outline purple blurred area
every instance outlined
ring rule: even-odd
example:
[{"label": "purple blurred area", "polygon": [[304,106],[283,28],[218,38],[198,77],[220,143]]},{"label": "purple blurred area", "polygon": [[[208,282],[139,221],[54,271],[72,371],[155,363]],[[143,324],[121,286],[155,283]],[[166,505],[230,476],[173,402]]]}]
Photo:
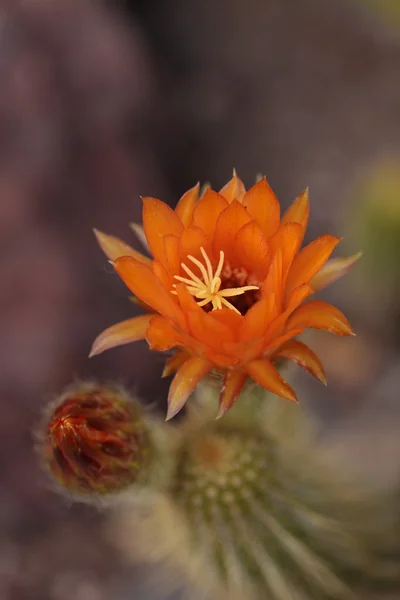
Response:
[{"label": "purple blurred area", "polygon": [[[94,377],[128,383],[146,402],[156,401],[164,411],[167,381],[161,382],[162,359],[141,343],[116,349],[89,361],[87,357],[93,338],[105,327],[134,314],[126,289],[114,274],[91,234],[94,226],[136,245],[127,223],[141,220],[140,194],[155,196],[174,204],[183,191],[201,179],[219,187],[230,177],[233,166],[249,186],[259,171],[266,175],[285,208],[308,184],[313,208],[308,239],[327,232],[341,236],[352,207],[352,189],[373,164],[400,154],[400,34],[376,14],[366,11],[362,2],[317,0],[202,0],[158,2],[93,2],[82,0],[3,0],[0,7],[0,282],[0,405],[0,599],[5,600],[121,600],[146,597],[105,532],[102,516],[92,507],[76,506],[50,490],[33,450],[33,433],[45,404],[73,379]],[[366,291],[342,282],[323,296],[336,302],[348,314],[360,335],[355,341],[317,337],[314,346],[324,359],[331,385],[325,392],[302,376],[298,378],[311,407],[334,437],[344,430],[362,438],[354,459],[365,460],[366,432],[373,431],[388,463],[399,449],[391,439],[400,424],[398,392],[400,382],[399,329],[393,327],[392,305],[377,306],[365,301]],[[347,226],[343,254],[356,252]]]}]

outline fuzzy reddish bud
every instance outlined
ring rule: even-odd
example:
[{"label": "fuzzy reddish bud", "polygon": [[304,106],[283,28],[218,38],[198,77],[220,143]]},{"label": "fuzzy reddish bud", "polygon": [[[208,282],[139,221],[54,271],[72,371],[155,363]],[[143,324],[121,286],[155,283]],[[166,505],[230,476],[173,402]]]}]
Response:
[{"label": "fuzzy reddish bud", "polygon": [[121,389],[84,384],[78,385],[63,394],[53,407],[46,424],[42,442],[42,450],[47,468],[59,484],[65,489],[80,494],[98,493],[103,494],[120,490],[136,482],[141,475],[149,455],[149,441],[148,434],[141,417],[140,408]]}]

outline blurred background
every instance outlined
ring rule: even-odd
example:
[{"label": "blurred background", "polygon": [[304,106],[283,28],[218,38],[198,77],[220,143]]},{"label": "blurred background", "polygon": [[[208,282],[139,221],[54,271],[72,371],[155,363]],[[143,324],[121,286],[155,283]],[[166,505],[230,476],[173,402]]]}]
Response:
[{"label": "blurred background", "polygon": [[249,187],[260,172],[266,175],[284,208],[308,185],[312,206],[308,240],[326,232],[344,236],[339,253],[344,256],[364,249],[364,257],[353,273],[322,295],[339,305],[353,323],[359,337],[350,340],[317,333],[308,340],[325,362],[330,386],[323,391],[306,376],[296,374],[302,398],[320,424],[321,439],[337,447],[338,461],[358,467],[374,485],[392,485],[399,475],[400,373],[400,12],[398,0],[174,0],[167,1],[3,0],[0,7],[0,309],[0,474],[0,599],[5,600],[128,600],[153,597],[118,546],[104,516],[91,507],[76,505],[52,491],[40,470],[33,448],[33,433],[46,403],[73,379],[97,377],[127,383],[147,402],[157,402],[164,411],[167,381],[161,382],[162,357],[148,352],[145,343],[118,348],[88,361],[87,356],[93,339],[103,328],[134,314],[126,292],[94,241],[92,226],[135,244],[127,223],[141,220],[140,194],[159,197],[173,205],[184,191],[200,179],[218,188],[230,178],[233,166]]}]

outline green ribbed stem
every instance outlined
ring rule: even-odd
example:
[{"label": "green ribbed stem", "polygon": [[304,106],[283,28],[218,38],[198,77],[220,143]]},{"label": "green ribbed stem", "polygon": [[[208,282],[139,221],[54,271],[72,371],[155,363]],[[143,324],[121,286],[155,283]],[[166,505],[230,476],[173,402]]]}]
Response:
[{"label": "green ribbed stem", "polygon": [[376,584],[390,583],[399,575],[396,563],[384,559],[386,540],[384,530],[379,525],[379,512],[371,512],[371,507],[356,498],[348,499],[325,478],[313,473],[309,464],[302,470],[285,463],[278,450],[277,443],[262,432],[217,426],[188,436],[183,444],[171,498],[180,513],[185,515],[190,533],[187,554],[202,555],[203,571],[198,574],[199,580],[210,578],[221,584],[226,598],[264,598],[282,600],[350,598],[361,588],[369,591]]}]

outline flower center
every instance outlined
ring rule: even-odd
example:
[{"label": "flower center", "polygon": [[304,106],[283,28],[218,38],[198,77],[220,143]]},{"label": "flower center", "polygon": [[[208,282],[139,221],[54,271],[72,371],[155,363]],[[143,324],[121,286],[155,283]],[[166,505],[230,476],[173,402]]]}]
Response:
[{"label": "flower center", "polygon": [[[188,290],[198,301],[198,305],[202,307],[211,303],[213,310],[219,310],[225,306],[241,315],[241,312],[230,302],[225,298],[239,296],[250,290],[258,290],[260,286],[250,285],[239,287],[228,287],[221,290],[221,275],[224,264],[224,253],[221,249],[220,254],[219,262],[214,273],[209,257],[202,246],[200,250],[204,259],[204,264],[194,257],[189,254],[187,258],[199,268],[202,278],[196,276],[186,264],[181,263],[181,267],[185,271],[189,278],[182,277],[178,275],[173,276],[176,280],[185,284]],[[173,295],[178,292],[172,290]]]}]

